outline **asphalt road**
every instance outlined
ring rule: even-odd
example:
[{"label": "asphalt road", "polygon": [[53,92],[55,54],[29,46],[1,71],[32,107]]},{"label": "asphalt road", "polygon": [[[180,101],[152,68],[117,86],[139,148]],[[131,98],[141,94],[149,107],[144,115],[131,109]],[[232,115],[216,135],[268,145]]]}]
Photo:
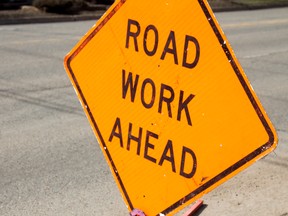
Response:
[{"label": "asphalt road", "polygon": [[[128,212],[114,181],[75,93],[63,67],[63,59],[66,54],[94,23],[94,21],[22,25],[0,26],[0,148],[0,215],[28,215],[95,215],[99,216],[128,215]],[[288,146],[288,60],[288,8],[279,9],[218,13],[216,15],[256,92],[277,130],[279,137],[279,144],[276,151],[253,165],[243,172],[203,197],[207,207],[201,212],[201,216],[224,215],[243,216],[283,216],[288,215]]]}]

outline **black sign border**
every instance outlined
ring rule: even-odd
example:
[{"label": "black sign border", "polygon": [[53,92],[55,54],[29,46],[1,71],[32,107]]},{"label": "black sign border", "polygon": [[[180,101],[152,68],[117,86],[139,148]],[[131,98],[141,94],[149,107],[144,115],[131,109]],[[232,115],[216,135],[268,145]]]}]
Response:
[{"label": "black sign border", "polygon": [[[215,184],[221,180],[249,162],[265,151],[273,146],[275,139],[273,132],[270,127],[254,97],[242,74],[239,69],[234,58],[226,44],[224,39],[214,20],[213,16],[211,16],[210,12],[206,5],[205,0],[198,0],[199,3],[210,25],[213,30],[215,35],[222,46],[223,51],[226,55],[232,67],[248,97],[254,109],[262,123],[269,137],[269,139],[266,143],[231,166],[195,190],[190,193],[167,208],[161,212],[161,213],[165,215],[182,205],[191,199]],[[77,48],[67,59],[66,64],[71,76],[88,114],[93,125],[99,138],[107,157],[108,158],[115,175],[127,201],[130,209],[134,209],[133,205],[128,194],[115,164],[108,149],[95,120],[74,73],[71,67],[71,62],[78,54],[87,44],[102,28],[115,14],[127,0],[120,0],[114,7],[86,38]]]}]

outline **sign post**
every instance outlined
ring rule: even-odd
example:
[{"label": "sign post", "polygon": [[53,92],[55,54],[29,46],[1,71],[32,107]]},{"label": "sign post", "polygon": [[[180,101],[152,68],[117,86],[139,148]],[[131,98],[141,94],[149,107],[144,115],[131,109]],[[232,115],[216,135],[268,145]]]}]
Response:
[{"label": "sign post", "polygon": [[170,215],[182,209],[270,152],[277,146],[277,136],[275,130],[258,99],[215,18],[206,0],[162,0],[158,1],[146,0],[118,0],[72,50],[65,58],[65,67],[81,102],[99,143],[130,212],[134,209],[140,209],[147,215]]}]

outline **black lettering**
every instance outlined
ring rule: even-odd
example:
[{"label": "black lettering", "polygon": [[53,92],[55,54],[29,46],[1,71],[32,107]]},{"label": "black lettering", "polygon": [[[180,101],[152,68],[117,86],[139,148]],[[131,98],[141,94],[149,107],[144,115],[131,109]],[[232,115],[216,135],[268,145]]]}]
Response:
[{"label": "black lettering", "polygon": [[131,72],[130,71],[127,80],[126,79],[126,73],[124,69],[122,71],[122,98],[125,99],[127,94],[127,92],[130,86],[131,102],[134,102],[137,88],[139,77],[139,76],[137,73],[135,78],[133,82],[133,76]]},{"label": "black lettering", "polygon": [[132,123],[129,123],[128,139],[127,144],[127,150],[130,150],[130,144],[132,139],[133,141],[137,142],[137,155],[140,155],[141,143],[142,133],[142,129],[140,126],[139,130],[138,135],[137,137],[132,135],[131,132],[132,134]]},{"label": "black lettering", "polygon": [[[140,32],[140,26],[139,22],[135,21],[137,20],[128,19],[127,33],[126,36],[126,46],[124,47],[129,48],[130,37],[132,37],[134,39],[134,43],[135,51],[139,52],[137,38],[139,36]],[[136,31],[134,32],[132,32],[132,25],[136,27]]]},{"label": "black lettering", "polygon": [[[183,59],[182,66],[185,67],[190,68],[190,69],[195,67],[197,64],[199,60],[200,56],[200,46],[198,40],[194,37],[187,35],[186,34],[185,40],[184,51],[183,55]],[[195,60],[190,63],[187,62],[189,46],[189,42],[193,42],[195,46],[196,50]]]},{"label": "black lettering", "polygon": [[[169,35],[166,43],[162,54],[161,56],[161,60],[165,60],[164,59],[166,55],[166,53],[169,53],[173,55],[174,57],[174,63],[178,65],[177,46],[176,48],[176,44],[175,35],[174,31],[170,31],[170,34]],[[169,48],[171,43],[172,43],[172,48]]]},{"label": "black lettering", "polygon": [[[152,56],[156,53],[158,46],[158,41],[159,35],[158,37],[158,32],[157,28],[153,25],[150,25],[146,27],[144,34],[143,47],[145,52],[148,56]],[[153,43],[154,45],[152,51],[148,50],[147,44],[148,38],[148,32],[150,31],[154,32],[154,43]]]},{"label": "black lettering", "polygon": [[191,94],[183,101],[184,93],[185,92],[181,90],[180,93],[178,109],[177,116],[177,120],[180,121],[181,121],[181,114],[184,109],[186,116],[188,124],[188,125],[192,126],[192,123],[188,107],[188,103],[196,96]]},{"label": "black lettering", "polygon": [[149,138],[152,137],[156,139],[158,139],[158,135],[152,132],[148,131],[147,130],[145,144],[144,154],[144,158],[145,158],[154,163],[156,163],[156,159],[149,155],[148,154],[148,150],[150,149],[154,149],[154,145],[149,142]]},{"label": "black lettering", "polygon": [[[169,139],[166,145],[162,155],[159,162],[159,164],[161,167],[164,161],[165,160],[169,161],[171,164],[173,173],[174,172],[176,172],[176,168],[175,163],[173,147],[171,139],[170,141]],[[167,155],[168,151],[170,156]]]},{"label": "black lettering", "polygon": [[[168,114],[169,117],[172,118],[172,113],[171,104],[174,99],[175,96],[174,91],[170,86],[163,84],[161,84],[160,95],[158,110],[159,113],[162,113],[162,106],[163,102],[166,102],[167,106]],[[164,96],[164,92],[165,90],[170,92],[170,97],[166,97]]]},{"label": "black lettering", "polygon": [[[191,178],[195,175],[197,166],[197,162],[195,154],[192,150],[184,146],[183,147],[182,151],[181,164],[180,171],[180,175],[186,178]],[[193,161],[193,162],[192,171],[191,169],[190,173],[184,172],[186,156],[186,154],[189,154],[191,157]]]},{"label": "black lettering", "polygon": [[[152,107],[154,104],[156,92],[156,88],[154,83],[152,79],[148,78],[144,80],[142,85],[141,92],[141,100],[144,107],[148,109]],[[149,83],[152,89],[152,93],[151,98],[149,103],[146,103],[145,98],[145,91],[147,83],[148,85]]]},{"label": "black lettering", "polygon": [[109,138],[109,142],[112,142],[114,136],[118,138],[119,138],[121,148],[122,146],[123,148],[123,143],[122,132],[120,118],[117,117],[111,133]]}]

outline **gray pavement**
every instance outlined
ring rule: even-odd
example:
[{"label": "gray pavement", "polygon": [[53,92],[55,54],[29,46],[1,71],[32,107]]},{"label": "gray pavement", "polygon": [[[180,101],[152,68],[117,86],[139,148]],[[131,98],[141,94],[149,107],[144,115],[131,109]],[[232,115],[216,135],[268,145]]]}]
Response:
[{"label": "gray pavement", "polygon": [[[0,128],[0,215],[28,215],[82,215],[117,216],[127,215],[128,212],[115,183],[73,89],[63,68],[63,57],[95,22],[90,20],[79,22],[0,26]],[[220,13],[216,15],[255,90],[277,130],[279,137],[279,145],[276,151],[203,197],[207,207],[202,211],[201,216],[221,215],[272,216],[283,216],[288,214],[288,159],[288,126],[288,84],[288,8]]]}]

